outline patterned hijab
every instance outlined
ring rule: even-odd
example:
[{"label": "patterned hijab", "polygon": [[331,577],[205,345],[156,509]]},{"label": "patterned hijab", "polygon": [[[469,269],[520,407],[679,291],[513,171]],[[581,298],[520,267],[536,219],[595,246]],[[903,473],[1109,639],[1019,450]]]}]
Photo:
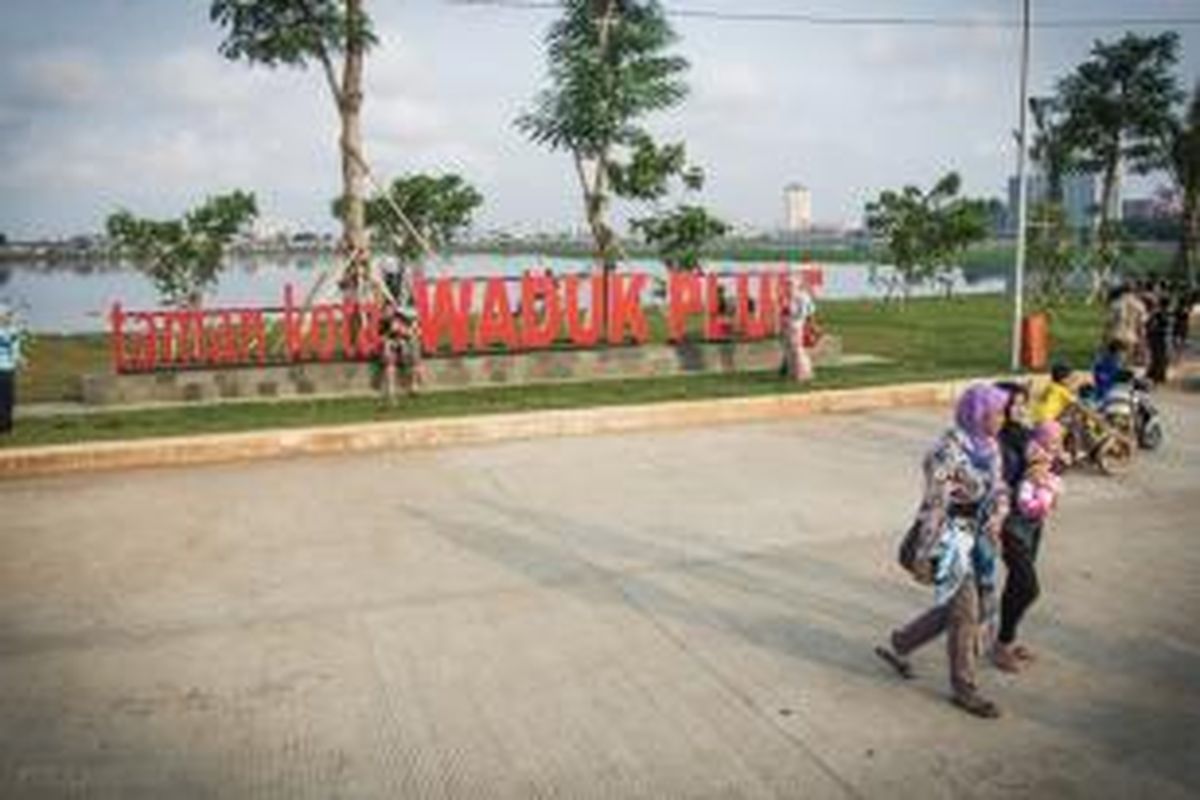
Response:
[{"label": "patterned hijab", "polygon": [[972,459],[983,464],[990,462],[997,449],[995,438],[987,426],[988,417],[998,413],[1003,413],[1007,405],[1009,397],[1008,393],[989,384],[978,383],[969,387],[959,399],[955,413],[956,426],[964,434],[970,445]]}]

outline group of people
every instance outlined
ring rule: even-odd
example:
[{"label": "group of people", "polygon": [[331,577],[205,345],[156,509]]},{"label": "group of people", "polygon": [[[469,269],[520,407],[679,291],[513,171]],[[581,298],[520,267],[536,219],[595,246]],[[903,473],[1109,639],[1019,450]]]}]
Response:
[{"label": "group of people", "polygon": [[1146,366],[1147,378],[1156,383],[1165,382],[1169,363],[1181,354],[1188,338],[1191,311],[1198,298],[1196,290],[1182,284],[1171,287],[1163,280],[1144,280],[1119,284],[1111,290],[1108,297],[1109,313],[1104,333],[1104,348],[1131,365]]},{"label": "group of people", "polygon": [[[980,693],[977,678],[977,660],[986,653],[1000,670],[1017,673],[1036,660],[1034,651],[1018,639],[1018,627],[1040,592],[1035,564],[1046,523],[1064,486],[1057,472],[1064,430],[1054,418],[1031,422],[1029,389],[1017,382],[972,385],[957,403],[954,425],[940,437],[924,459],[925,490],[915,520],[901,548],[901,563],[921,582],[934,587],[934,606],[890,634],[889,641],[875,652],[905,679],[915,676],[908,655],[942,633],[946,632],[952,701],[968,713],[989,719],[1000,715],[999,707]],[[998,564],[1002,561],[1007,570],[1001,591]]]}]

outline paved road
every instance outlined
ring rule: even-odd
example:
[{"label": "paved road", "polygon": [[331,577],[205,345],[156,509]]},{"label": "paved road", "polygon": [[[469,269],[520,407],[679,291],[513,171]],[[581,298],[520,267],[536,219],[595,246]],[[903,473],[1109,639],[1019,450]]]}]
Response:
[{"label": "paved road", "polygon": [[1016,679],[987,670],[983,682],[1007,712],[998,723],[971,719],[944,701],[944,655],[937,645],[918,655],[919,681],[902,685],[876,663],[870,649],[883,632],[927,601],[892,565],[891,550],[917,496],[916,462],[944,415],[911,410],[747,426],[169,471],[0,483],[0,796],[152,798],[763,797],[1195,797],[1200,790],[1200,503],[1200,395],[1166,394],[1170,445],[1121,480],[1075,475],[1042,555],[1045,595],[1025,626],[1043,659]]}]

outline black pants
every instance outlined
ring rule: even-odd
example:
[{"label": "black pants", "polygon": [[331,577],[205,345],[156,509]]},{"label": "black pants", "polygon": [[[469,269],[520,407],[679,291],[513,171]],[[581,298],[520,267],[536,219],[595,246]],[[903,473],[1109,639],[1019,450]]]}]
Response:
[{"label": "black pants", "polygon": [[1165,337],[1150,338],[1149,343],[1150,360],[1148,370],[1148,376],[1154,383],[1162,383],[1166,381],[1168,361],[1167,343]]},{"label": "black pants", "polygon": [[15,399],[15,371],[7,370],[0,370],[0,433],[7,433],[12,430],[13,410]]},{"label": "black pants", "polygon": [[[1015,641],[1017,628],[1026,611],[1038,597],[1040,590],[1035,567],[1035,563],[1041,532],[1041,524],[1025,520],[1010,520],[1011,525],[1006,525],[1003,542],[1003,559],[1007,568],[1007,575],[1001,600],[999,642],[1006,645]],[[1019,532],[1011,529],[1017,525],[1024,527]]]}]

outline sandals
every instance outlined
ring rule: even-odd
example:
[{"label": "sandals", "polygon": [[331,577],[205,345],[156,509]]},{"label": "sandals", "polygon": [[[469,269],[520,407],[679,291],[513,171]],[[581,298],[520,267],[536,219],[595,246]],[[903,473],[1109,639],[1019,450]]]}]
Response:
[{"label": "sandals", "polygon": [[1012,649],[1012,654],[1018,661],[1033,662],[1037,659],[1035,652],[1022,644],[1015,644]]},{"label": "sandals", "polygon": [[876,655],[894,669],[903,679],[908,680],[914,679],[915,675],[910,662],[897,654],[890,649],[882,646],[877,646],[874,651]]},{"label": "sandals", "polygon": [[993,648],[991,655],[991,659],[993,663],[999,670],[1009,673],[1019,673],[1021,670],[1021,661],[1016,653],[1015,648],[1009,648],[998,645]]},{"label": "sandals", "polygon": [[[951,701],[966,712],[974,716],[991,719],[998,718],[1001,714],[999,707],[993,702],[974,693],[952,695]],[[915,676],[913,669],[909,661],[896,653],[892,649],[882,646],[877,646],[874,650],[876,655],[894,669],[901,678],[911,681]]]},{"label": "sandals", "polygon": [[951,699],[954,704],[968,713],[981,718],[994,719],[1001,716],[1000,709],[995,703],[976,694],[966,694],[964,695],[954,695]]}]

